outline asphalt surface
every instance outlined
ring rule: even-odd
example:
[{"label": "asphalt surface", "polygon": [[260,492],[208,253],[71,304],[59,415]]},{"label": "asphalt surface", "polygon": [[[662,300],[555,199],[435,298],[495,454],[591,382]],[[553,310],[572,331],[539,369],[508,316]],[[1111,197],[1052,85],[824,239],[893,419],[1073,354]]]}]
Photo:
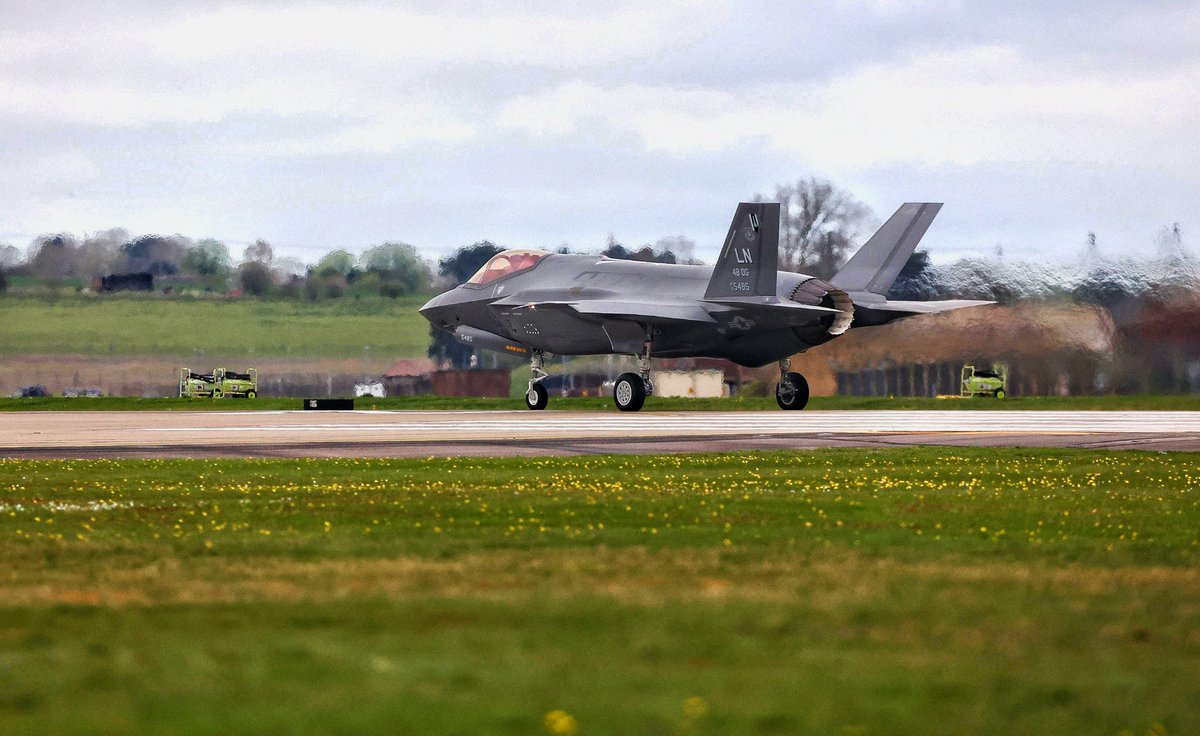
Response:
[{"label": "asphalt surface", "polygon": [[963,411],[645,412],[624,415],[614,410],[597,412],[551,411],[165,412],[14,412],[0,414],[0,457],[51,458],[125,457],[329,457],[524,456],[934,445],[992,447],[1060,447],[1200,451],[1200,412],[1016,411]]}]

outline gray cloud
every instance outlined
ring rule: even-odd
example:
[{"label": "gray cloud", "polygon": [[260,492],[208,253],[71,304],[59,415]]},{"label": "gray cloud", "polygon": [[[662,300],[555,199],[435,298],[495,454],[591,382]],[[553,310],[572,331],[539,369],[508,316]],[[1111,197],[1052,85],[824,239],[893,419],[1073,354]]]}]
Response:
[{"label": "gray cloud", "polygon": [[1197,148],[1200,10],[1195,2],[1000,3],[986,4],[827,0],[815,3],[617,4],[528,2],[489,6],[485,14],[466,3],[340,4],[146,2],[94,7],[44,2],[8,8],[0,35],[0,136],[17,143],[0,163],[0,193],[9,205],[0,220],[0,240],[18,243],[46,230],[90,231],[119,224],[137,232],[182,232],[240,243],[264,237],[286,252],[310,259],[335,246],[355,250],[383,240],[405,240],[436,253],[485,237],[514,245],[595,247],[610,231],[631,244],[683,233],[696,239],[701,257],[715,250],[735,201],[810,172],[830,177],[855,191],[883,216],[904,199],[937,199],[948,203],[927,241],[936,254],[979,254],[995,248],[1041,258],[1071,257],[1090,229],[1115,248],[1146,253],[1163,223],[1199,223]]}]

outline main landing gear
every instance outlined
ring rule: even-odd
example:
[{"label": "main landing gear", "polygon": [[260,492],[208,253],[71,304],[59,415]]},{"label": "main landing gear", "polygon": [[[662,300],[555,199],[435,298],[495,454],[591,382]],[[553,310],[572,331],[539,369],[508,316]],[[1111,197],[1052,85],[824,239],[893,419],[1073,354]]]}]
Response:
[{"label": "main landing gear", "polygon": [[531,355],[531,366],[532,376],[529,381],[525,399],[528,408],[532,410],[542,410],[547,406],[549,398],[547,389],[541,383],[548,375],[543,366],[544,352],[534,350]]},{"label": "main landing gear", "polygon": [[776,399],[780,408],[786,410],[802,410],[806,405],[809,398],[809,384],[802,374],[790,371],[790,359],[779,360],[780,374],[780,380],[776,390]]},{"label": "main landing gear", "polygon": [[652,339],[647,335],[643,352],[638,358],[639,373],[626,372],[620,375],[615,382],[613,391],[614,401],[619,411],[632,412],[638,411],[643,407],[646,397],[653,394],[653,384],[650,378]]}]

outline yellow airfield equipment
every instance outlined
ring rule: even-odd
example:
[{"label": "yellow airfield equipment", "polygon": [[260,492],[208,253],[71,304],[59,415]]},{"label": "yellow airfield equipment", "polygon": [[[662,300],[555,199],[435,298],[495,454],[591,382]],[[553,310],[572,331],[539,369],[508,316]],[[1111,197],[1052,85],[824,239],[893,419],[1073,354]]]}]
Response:
[{"label": "yellow airfield equipment", "polygon": [[204,397],[219,398],[231,397],[238,398],[256,398],[258,393],[257,370],[252,368],[243,373],[220,368],[215,370],[210,374],[198,374],[185,367],[180,371],[179,396],[189,398],[200,398]]},{"label": "yellow airfield equipment", "polygon": [[194,398],[211,397],[216,383],[215,373],[205,374],[193,373],[189,368],[185,367],[180,370],[179,385],[179,397],[188,398]]},{"label": "yellow airfield equipment", "polygon": [[1006,396],[1008,370],[1006,363],[993,363],[991,369],[978,369],[973,365],[964,365],[962,369],[960,394],[964,397],[983,396],[1001,398]]}]

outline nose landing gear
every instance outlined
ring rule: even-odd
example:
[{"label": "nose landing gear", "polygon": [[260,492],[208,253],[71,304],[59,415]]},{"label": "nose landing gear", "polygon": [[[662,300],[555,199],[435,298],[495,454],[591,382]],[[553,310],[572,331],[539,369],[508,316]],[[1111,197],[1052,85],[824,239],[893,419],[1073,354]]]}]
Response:
[{"label": "nose landing gear", "polygon": [[802,374],[790,371],[790,359],[779,360],[780,373],[780,380],[776,390],[777,403],[782,410],[802,410],[806,405],[809,398],[809,384]]},{"label": "nose landing gear", "polygon": [[540,351],[533,351],[530,358],[532,375],[529,381],[525,399],[527,407],[532,410],[541,410],[546,408],[549,399],[548,392],[540,382],[549,376],[543,367],[544,352]]}]

